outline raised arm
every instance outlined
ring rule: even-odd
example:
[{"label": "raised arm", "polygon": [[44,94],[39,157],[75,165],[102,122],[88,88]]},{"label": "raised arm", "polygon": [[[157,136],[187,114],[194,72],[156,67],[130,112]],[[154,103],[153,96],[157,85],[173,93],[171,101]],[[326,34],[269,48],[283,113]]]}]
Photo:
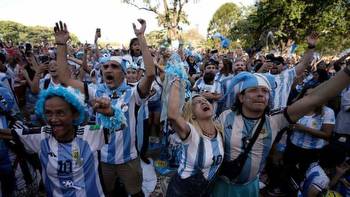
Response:
[{"label": "raised arm", "polygon": [[33,94],[38,94],[40,91],[40,80],[42,77],[43,73],[47,70],[48,70],[48,65],[42,64],[38,64],[34,55],[31,55],[30,60],[31,64],[32,64],[35,71],[35,73],[34,77],[32,81],[32,85],[30,87]]},{"label": "raised arm", "polygon": [[141,80],[138,86],[140,92],[139,92],[141,97],[145,97],[148,96],[151,88],[152,83],[155,78],[155,68],[153,60],[153,57],[152,57],[148,47],[147,44],[144,34],[146,27],[146,21],[142,19],[138,19],[138,21],[141,25],[141,29],[137,29],[135,24],[133,24],[134,32],[137,37],[141,48],[143,59],[145,66],[145,75]]},{"label": "raised arm", "polygon": [[179,80],[175,80],[172,84],[169,96],[168,107],[168,118],[171,123],[172,128],[176,131],[181,139],[186,139],[190,131],[190,129],[186,121],[185,120],[181,115],[181,113],[182,109],[178,109],[180,108],[180,91],[181,91],[180,87],[181,83]]},{"label": "raised arm", "polygon": [[301,61],[299,62],[295,68],[296,72],[297,77],[298,76],[302,75],[307,67],[308,66],[309,66],[313,58],[314,50],[315,47],[318,40],[318,34],[314,32],[307,36],[307,41],[308,47],[309,49],[305,52],[303,57]]},{"label": "raised arm", "polygon": [[95,57],[98,62],[100,55],[100,54],[98,42],[98,40],[101,36],[101,31],[97,29],[96,28],[95,39],[94,37],[95,51]]},{"label": "raised arm", "polygon": [[87,58],[88,53],[91,49],[90,45],[86,43],[84,46],[84,51],[82,65],[83,70],[88,74],[90,74],[90,73],[92,69],[90,67],[89,69]]},{"label": "raised arm", "polygon": [[54,29],[55,35],[55,40],[57,47],[57,59],[58,69],[57,67],[58,78],[62,85],[71,86],[78,89],[82,92],[84,92],[84,86],[82,82],[70,78],[70,71],[67,62],[67,42],[69,39],[69,33],[67,27],[67,25],[61,21],[58,23],[56,23],[56,25]]},{"label": "raised arm", "polygon": [[318,86],[308,95],[299,100],[288,107],[287,112],[292,121],[296,121],[306,114],[310,111],[314,110],[315,107],[325,104],[327,101],[336,96],[344,89],[350,84],[350,65],[349,65],[341,71],[337,72],[339,73],[331,79],[325,82]]}]

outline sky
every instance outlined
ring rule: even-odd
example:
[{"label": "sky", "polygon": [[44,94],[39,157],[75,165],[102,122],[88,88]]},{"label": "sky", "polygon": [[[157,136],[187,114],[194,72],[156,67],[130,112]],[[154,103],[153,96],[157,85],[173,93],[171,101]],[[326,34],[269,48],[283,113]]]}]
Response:
[{"label": "sky", "polygon": [[[155,14],[144,10],[140,10],[128,4],[122,3],[122,0],[32,0],[0,0],[0,20],[9,20],[21,23],[25,25],[37,25],[53,27],[55,23],[60,20],[66,23],[69,31],[77,35],[80,41],[92,43],[96,28],[101,28],[102,35],[101,40],[109,42],[127,43],[134,35],[132,25],[133,22],[137,24],[137,19],[142,18],[146,20],[147,24],[146,33],[155,30],[161,29],[158,25]],[[184,30],[198,27],[198,31],[204,36],[206,36],[206,31],[210,20],[217,9],[226,2],[232,2],[241,5],[252,5],[257,0],[197,0],[195,4],[193,1],[185,5],[185,12],[188,14],[189,26],[183,26]],[[135,1],[141,2],[142,0]]]}]

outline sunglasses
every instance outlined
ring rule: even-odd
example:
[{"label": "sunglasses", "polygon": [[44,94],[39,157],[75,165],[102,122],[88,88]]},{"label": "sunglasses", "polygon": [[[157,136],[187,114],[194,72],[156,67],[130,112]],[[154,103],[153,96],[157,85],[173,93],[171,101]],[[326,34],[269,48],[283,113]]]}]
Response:
[{"label": "sunglasses", "polygon": [[110,67],[113,69],[119,68],[119,65],[117,64],[110,63],[112,64],[104,64],[103,67],[104,69],[108,69]]}]

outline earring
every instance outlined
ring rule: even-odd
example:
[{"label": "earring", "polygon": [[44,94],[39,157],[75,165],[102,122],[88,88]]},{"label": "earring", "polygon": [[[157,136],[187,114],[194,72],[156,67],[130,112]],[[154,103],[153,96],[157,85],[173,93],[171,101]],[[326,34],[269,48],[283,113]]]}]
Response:
[{"label": "earring", "polygon": [[193,115],[192,118],[194,121],[196,118],[196,116]]}]

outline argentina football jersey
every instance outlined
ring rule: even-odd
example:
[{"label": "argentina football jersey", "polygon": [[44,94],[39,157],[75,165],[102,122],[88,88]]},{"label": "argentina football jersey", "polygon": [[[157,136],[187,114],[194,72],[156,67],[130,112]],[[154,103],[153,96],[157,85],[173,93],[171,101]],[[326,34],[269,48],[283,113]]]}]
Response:
[{"label": "argentina football jersey", "polygon": [[27,151],[38,153],[42,168],[42,174],[43,180],[46,190],[47,196],[104,196],[98,174],[98,163],[97,150],[101,149],[105,142],[105,138],[103,128],[98,125],[88,125],[76,128],[76,136],[71,142],[63,143],[58,142],[53,136],[51,132],[51,128],[47,126],[41,128],[29,129],[22,125],[17,123],[14,130],[17,137],[23,144]]},{"label": "argentina football jersey", "polygon": [[[98,97],[106,97],[111,99],[112,104],[123,111],[128,125],[117,132],[112,132],[110,136],[111,139],[109,143],[104,146],[101,151],[101,161],[106,163],[115,164],[120,164],[125,163],[136,158],[137,156],[137,152],[135,144],[136,140],[137,115],[135,111],[145,102],[140,97],[137,90],[137,86],[132,88],[124,82],[119,87],[113,90],[109,89],[106,84],[99,84],[93,92],[93,98]],[[90,95],[90,89],[89,92]]]}]

